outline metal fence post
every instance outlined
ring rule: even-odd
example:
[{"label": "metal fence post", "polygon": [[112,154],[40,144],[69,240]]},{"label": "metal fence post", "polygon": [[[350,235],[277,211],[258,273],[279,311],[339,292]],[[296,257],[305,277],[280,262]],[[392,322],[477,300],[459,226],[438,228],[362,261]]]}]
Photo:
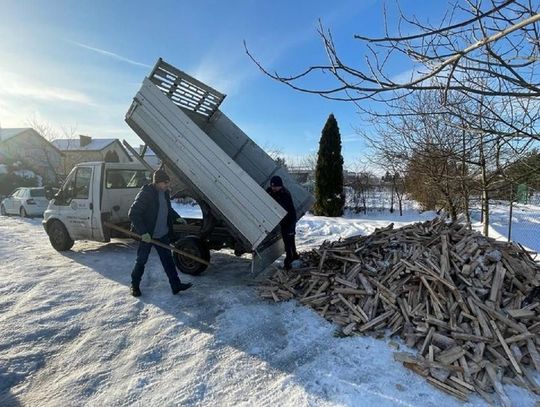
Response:
[{"label": "metal fence post", "polygon": [[508,242],[512,241],[511,240],[512,223],[513,211],[513,186],[511,183],[510,188],[510,205],[509,214],[508,233]]}]

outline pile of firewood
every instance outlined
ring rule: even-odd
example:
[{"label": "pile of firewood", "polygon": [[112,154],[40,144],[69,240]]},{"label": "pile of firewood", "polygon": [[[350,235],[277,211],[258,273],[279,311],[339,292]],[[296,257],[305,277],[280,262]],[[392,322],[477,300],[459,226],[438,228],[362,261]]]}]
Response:
[{"label": "pile of firewood", "polygon": [[511,404],[501,384],[514,383],[540,395],[540,388],[531,375],[532,367],[540,373],[540,300],[538,294],[540,283],[540,267],[523,247],[489,239],[458,224],[450,224],[437,219],[394,230],[391,225],[368,236],[357,236],[333,242],[326,242],[318,249],[302,255],[303,268],[289,271],[278,271],[261,289],[261,295],[277,302],[294,298],[311,307],[327,319],[339,325],[342,335],[367,334],[401,336],[408,346],[416,348],[418,353],[395,353],[395,359],[426,378],[433,385],[463,400],[472,392],[477,392],[492,403],[494,391],[502,405]]}]

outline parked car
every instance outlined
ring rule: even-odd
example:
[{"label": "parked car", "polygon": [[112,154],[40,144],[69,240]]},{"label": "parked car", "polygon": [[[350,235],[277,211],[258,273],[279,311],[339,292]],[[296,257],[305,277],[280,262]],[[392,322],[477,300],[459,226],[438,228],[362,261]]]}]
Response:
[{"label": "parked car", "polygon": [[1,215],[8,215],[12,214],[19,215],[22,217],[42,216],[48,205],[49,201],[46,196],[45,189],[41,187],[32,188],[22,187],[17,189],[7,197],[1,201],[0,210]]}]

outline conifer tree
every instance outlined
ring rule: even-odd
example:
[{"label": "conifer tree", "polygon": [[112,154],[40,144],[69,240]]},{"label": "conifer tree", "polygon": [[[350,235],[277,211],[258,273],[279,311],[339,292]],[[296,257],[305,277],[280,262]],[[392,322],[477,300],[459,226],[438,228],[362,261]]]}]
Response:
[{"label": "conifer tree", "polygon": [[341,154],[341,138],[337,122],[333,114],[330,114],[326,123],[322,131],[319,147],[316,169],[316,180],[315,193],[316,201],[314,207],[314,211],[315,215],[337,217],[343,214],[344,201],[343,186],[343,158]]}]

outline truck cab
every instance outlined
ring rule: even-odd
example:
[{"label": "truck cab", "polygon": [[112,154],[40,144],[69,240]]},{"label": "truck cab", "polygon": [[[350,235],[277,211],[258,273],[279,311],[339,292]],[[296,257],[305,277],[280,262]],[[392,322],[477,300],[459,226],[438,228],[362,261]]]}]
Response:
[{"label": "truck cab", "polygon": [[105,242],[110,241],[111,236],[109,230],[103,227],[103,221],[122,226],[129,226],[128,211],[135,197],[143,185],[151,182],[151,172],[139,163],[88,162],[79,164],[73,168],[60,190],[50,202],[48,207],[44,213],[43,225],[54,248],[59,251],[68,250],[73,246],[75,240],[91,240]]}]

